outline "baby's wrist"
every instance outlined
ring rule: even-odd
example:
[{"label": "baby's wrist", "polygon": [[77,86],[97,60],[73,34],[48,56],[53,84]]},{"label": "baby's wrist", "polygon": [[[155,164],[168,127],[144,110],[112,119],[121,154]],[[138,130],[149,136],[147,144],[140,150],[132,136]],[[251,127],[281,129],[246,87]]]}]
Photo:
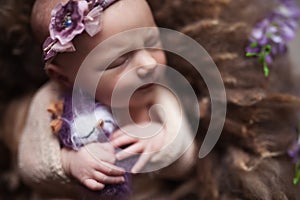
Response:
[{"label": "baby's wrist", "polygon": [[61,151],[61,157],[62,167],[66,175],[69,176],[71,175],[70,170],[70,150],[66,149],[67,148],[62,148]]}]

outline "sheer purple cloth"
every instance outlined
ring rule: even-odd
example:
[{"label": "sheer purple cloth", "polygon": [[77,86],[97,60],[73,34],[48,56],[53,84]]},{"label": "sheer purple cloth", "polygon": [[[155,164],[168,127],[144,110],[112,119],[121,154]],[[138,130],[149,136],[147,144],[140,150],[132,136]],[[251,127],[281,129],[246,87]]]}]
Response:
[{"label": "sheer purple cloth", "polygon": [[[62,127],[58,133],[58,135],[61,145],[74,150],[77,150],[87,144],[93,142],[108,142],[109,138],[113,132],[117,127],[108,107],[102,104],[98,103],[96,104],[94,113],[90,113],[90,115],[77,113],[76,115],[73,114],[72,109],[72,94],[71,93],[64,95],[64,105],[62,117],[63,122]],[[131,177],[130,173],[125,173],[125,183],[122,184],[106,185],[104,189],[99,192],[100,199],[111,199],[118,200],[116,199],[124,200],[128,199],[131,193]],[[93,127],[85,128],[81,129],[80,125],[81,126],[86,126],[90,124],[84,124],[85,120],[76,120],[82,117],[82,115],[87,118],[89,122],[94,120],[91,118],[95,118],[95,120],[103,120],[102,128],[100,129]],[[136,161],[137,157],[132,157],[121,162],[119,161],[115,164],[129,171],[133,165]],[[81,133],[77,133],[83,130],[88,130],[85,136]],[[82,108],[84,109],[86,105],[84,104]],[[79,123],[83,121],[83,124]],[[115,150],[119,151],[120,149]]]}]

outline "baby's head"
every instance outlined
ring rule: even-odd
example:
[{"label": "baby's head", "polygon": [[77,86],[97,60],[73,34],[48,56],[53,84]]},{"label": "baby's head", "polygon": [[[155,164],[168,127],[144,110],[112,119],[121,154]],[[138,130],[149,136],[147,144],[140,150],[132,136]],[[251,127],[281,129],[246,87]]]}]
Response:
[{"label": "baby's head", "polygon": [[[129,48],[143,44],[147,47],[155,47],[160,44],[158,29],[150,34],[137,35],[135,41],[128,41],[121,43],[116,42],[113,46],[102,51],[97,57],[97,65],[85,70],[86,79],[84,85],[89,88],[101,75],[101,79],[97,86],[96,99],[101,102],[109,105],[113,91],[117,82],[122,75],[130,73],[126,81],[122,86],[122,92],[129,91],[129,88],[141,83],[143,79],[156,76],[162,72],[157,68],[157,64],[165,64],[165,56],[163,51],[156,49],[143,49],[132,51],[123,55]],[[76,50],[71,52],[67,52],[59,53],[47,61],[45,69],[48,75],[53,79],[68,88],[72,88],[75,79],[80,66],[89,53],[99,44],[112,36],[135,28],[152,27],[156,27],[150,8],[145,0],[117,0],[115,1],[109,0],[105,2],[114,2],[101,13],[101,31],[91,37],[86,30],[76,36],[71,41]],[[49,26],[51,19],[51,12],[56,5],[62,1],[60,0],[47,1],[43,0],[36,0],[32,15],[32,28],[41,44],[49,35]],[[95,2],[83,0],[73,1],[63,1],[64,5],[71,2],[79,5],[79,11],[81,5],[87,5],[87,2]],[[116,57],[116,55],[122,55],[109,65],[107,69],[104,65],[109,60]],[[63,29],[67,29],[68,24],[66,20],[61,23]],[[145,99],[145,91],[143,90],[140,95]],[[83,15],[85,16],[93,9],[88,9]],[[64,17],[68,19],[70,14],[67,12]],[[69,33],[62,37],[69,37]],[[49,52],[47,48],[44,52]],[[151,90],[150,86],[147,90]]]}]

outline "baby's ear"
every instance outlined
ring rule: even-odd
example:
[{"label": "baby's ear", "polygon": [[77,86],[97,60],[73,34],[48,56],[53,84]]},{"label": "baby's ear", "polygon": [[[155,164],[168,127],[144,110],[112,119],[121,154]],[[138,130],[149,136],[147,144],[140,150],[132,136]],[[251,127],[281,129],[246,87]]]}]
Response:
[{"label": "baby's ear", "polygon": [[62,86],[66,88],[71,88],[72,86],[72,84],[68,77],[62,69],[57,65],[53,63],[46,63],[45,66],[45,70],[47,74],[50,78],[58,83]]}]

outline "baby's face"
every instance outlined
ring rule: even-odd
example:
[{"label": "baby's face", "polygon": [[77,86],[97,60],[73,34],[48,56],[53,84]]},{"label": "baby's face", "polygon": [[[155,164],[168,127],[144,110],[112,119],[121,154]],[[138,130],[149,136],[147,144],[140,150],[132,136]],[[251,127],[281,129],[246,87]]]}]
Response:
[{"label": "baby's face", "polygon": [[[109,106],[111,101],[112,95],[118,81],[126,75],[117,91],[124,94],[129,92],[132,88],[148,81],[155,81],[159,75],[163,74],[164,68],[158,64],[164,65],[166,63],[164,51],[157,49],[151,49],[160,46],[159,30],[153,28],[146,31],[138,32],[134,32],[130,34],[130,39],[128,39],[128,35],[111,41],[106,47],[100,49],[97,54],[91,56],[89,60],[92,64],[82,70],[83,75],[84,74],[82,83],[84,87],[92,88],[95,83],[97,84],[96,95],[97,100]],[[137,28],[152,27],[156,27],[152,14],[147,4],[144,0],[121,0],[104,11],[103,18],[102,31],[93,37],[83,34],[74,39],[74,43],[76,48],[76,52],[59,54],[53,63],[60,66],[69,80],[74,82],[81,63],[92,50],[103,41],[117,34]],[[153,95],[152,91],[154,86],[138,89],[134,94],[131,100],[132,105],[137,106],[149,102]],[[116,106],[127,106],[120,101]],[[142,46],[142,49],[134,50]]]}]

